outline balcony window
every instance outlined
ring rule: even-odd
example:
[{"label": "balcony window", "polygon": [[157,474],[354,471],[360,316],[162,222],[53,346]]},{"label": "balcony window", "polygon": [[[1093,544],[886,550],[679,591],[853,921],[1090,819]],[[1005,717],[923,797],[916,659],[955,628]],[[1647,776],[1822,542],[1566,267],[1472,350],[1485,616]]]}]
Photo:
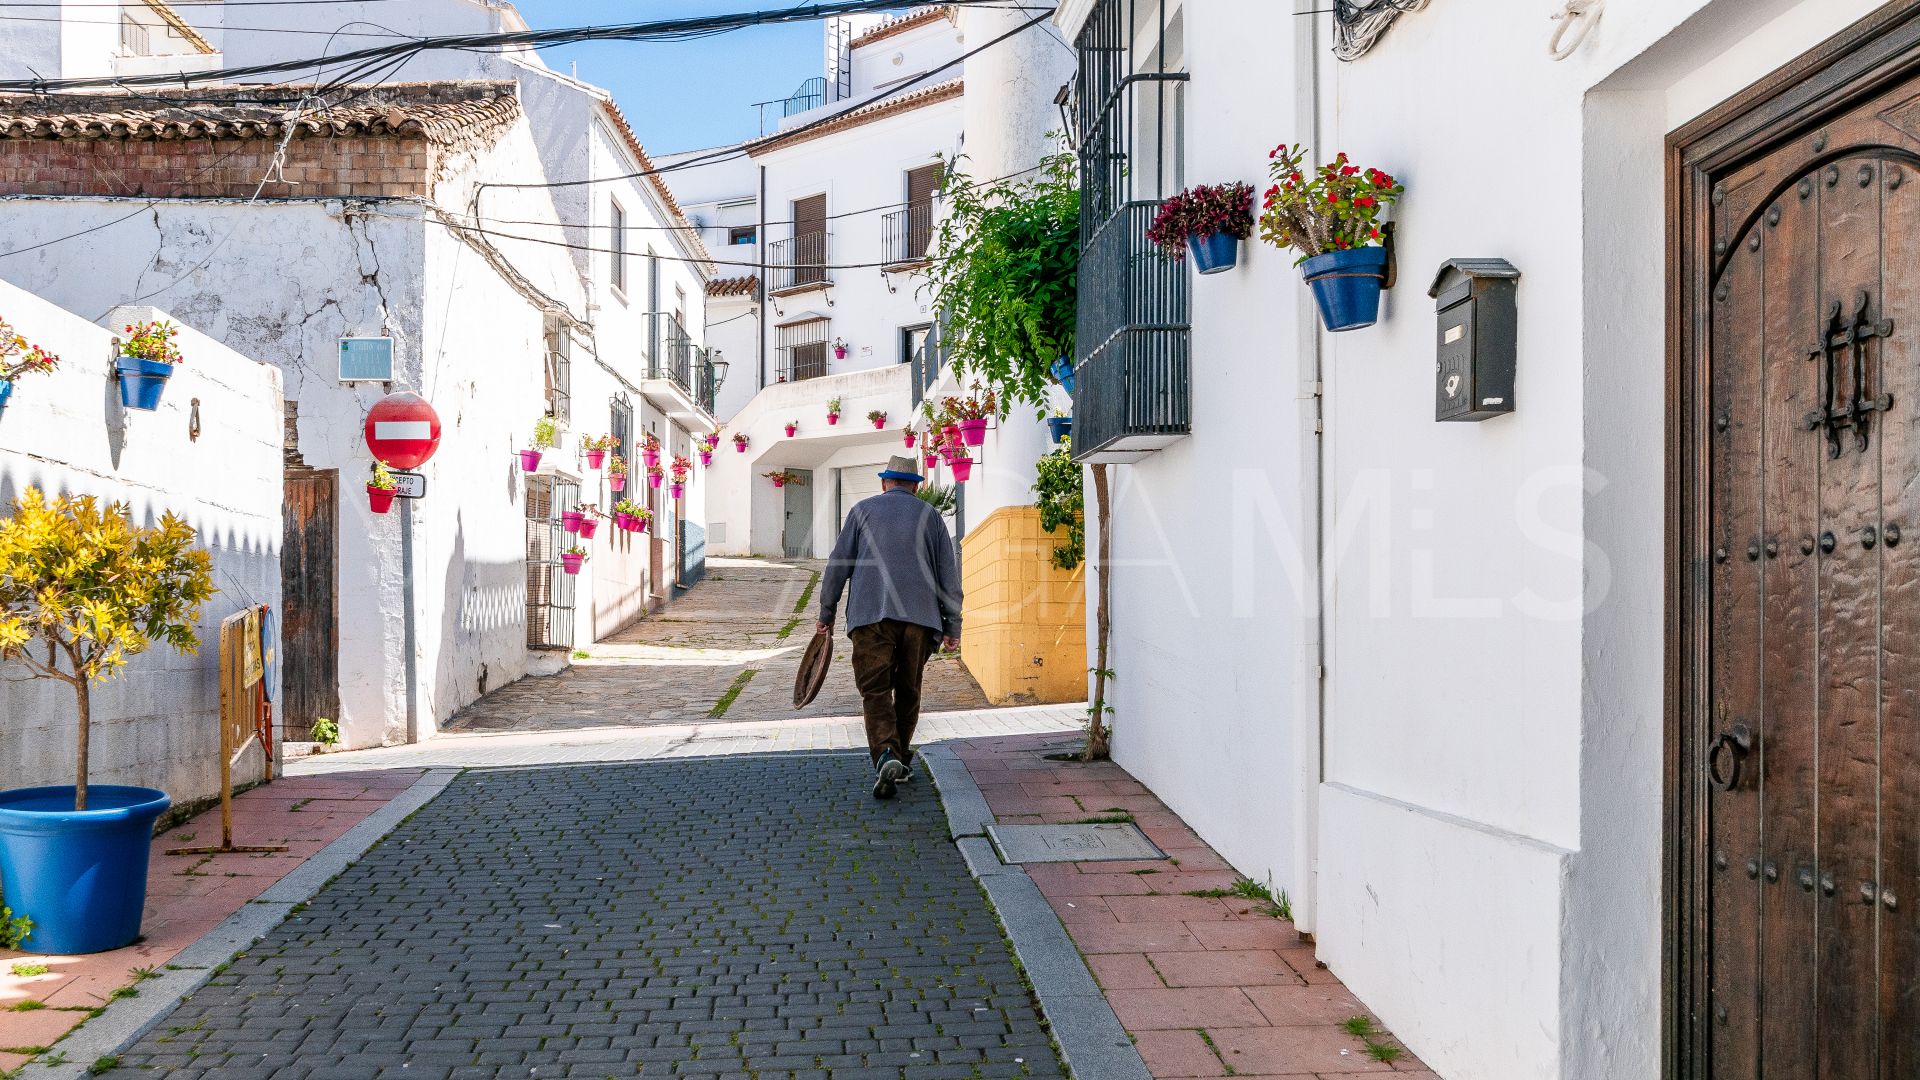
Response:
[{"label": "balcony window", "polygon": [[1133,461],[1190,434],[1190,340],[1187,267],[1162,256],[1145,238],[1158,203],[1181,188],[1183,177],[1185,71],[1180,17],[1165,0],[1100,0],[1078,38],[1077,111],[1082,140],[1080,151],[1082,249],[1077,337],[1074,453],[1079,461]]},{"label": "balcony window", "polygon": [[780,382],[793,382],[822,377],[828,374],[827,350],[830,339],[831,320],[824,318],[811,318],[778,327],[778,344],[779,364],[777,374]]},{"label": "balcony window", "polygon": [[768,263],[774,292],[792,292],[830,284],[827,266],[829,246],[826,211],[826,196],[822,193],[792,202],[793,237],[770,245]]}]

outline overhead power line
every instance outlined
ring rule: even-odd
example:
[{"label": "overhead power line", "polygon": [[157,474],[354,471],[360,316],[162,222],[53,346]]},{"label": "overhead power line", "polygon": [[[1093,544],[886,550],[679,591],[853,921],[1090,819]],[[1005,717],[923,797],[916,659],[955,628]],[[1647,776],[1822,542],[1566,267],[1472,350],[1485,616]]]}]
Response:
[{"label": "overhead power line", "polygon": [[[198,72],[162,73],[135,76],[52,79],[0,80],[0,92],[40,93],[49,91],[111,88],[115,86],[179,86],[223,82],[250,81],[262,76],[291,75],[327,63],[345,64],[397,60],[430,50],[501,50],[548,47],[596,41],[684,40],[749,27],[816,21],[841,15],[877,12],[900,8],[900,0],[825,0],[810,6],[599,26],[473,34],[426,36],[390,45],[368,47],[331,56],[270,62]],[[984,4],[987,0],[950,0],[964,6]]]}]

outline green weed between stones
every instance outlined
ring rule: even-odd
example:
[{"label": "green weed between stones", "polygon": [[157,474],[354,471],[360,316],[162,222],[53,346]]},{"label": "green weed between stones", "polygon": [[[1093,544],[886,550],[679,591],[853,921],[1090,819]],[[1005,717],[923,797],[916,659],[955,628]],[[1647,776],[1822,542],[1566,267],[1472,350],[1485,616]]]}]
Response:
[{"label": "green weed between stones", "polygon": [[1357,1015],[1343,1022],[1342,1026],[1349,1034],[1363,1041],[1366,1055],[1388,1065],[1404,1055],[1404,1049],[1389,1041],[1386,1033],[1377,1029],[1372,1018],[1366,1015]]},{"label": "green weed between stones", "polygon": [[1243,876],[1229,887],[1187,891],[1182,895],[1205,898],[1219,898],[1236,897],[1253,901],[1260,906],[1256,909],[1270,916],[1291,921],[1291,907],[1289,895],[1283,890],[1275,897],[1270,888]]},{"label": "green weed between stones", "polygon": [[724,716],[747,685],[757,673],[756,669],[748,668],[741,672],[727,690],[715,704],[709,714],[710,718],[718,719]]},{"label": "green weed between stones", "polygon": [[114,1056],[101,1056],[88,1069],[89,1074],[97,1076],[112,1070],[118,1066],[120,1060]]},{"label": "green weed between stones", "polygon": [[811,577],[801,596],[792,611],[797,615],[804,614],[810,602],[816,587],[821,579],[821,573],[815,572]]},{"label": "green weed between stones", "polygon": [[34,961],[17,961],[11,965],[10,971],[12,975],[19,977],[32,977],[48,974],[51,969],[46,963]]}]

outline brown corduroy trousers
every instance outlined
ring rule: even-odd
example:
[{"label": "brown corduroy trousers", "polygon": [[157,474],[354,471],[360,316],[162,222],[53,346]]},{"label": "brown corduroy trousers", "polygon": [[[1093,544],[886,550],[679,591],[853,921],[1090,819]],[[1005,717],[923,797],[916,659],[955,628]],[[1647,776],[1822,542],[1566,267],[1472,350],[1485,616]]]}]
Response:
[{"label": "brown corduroy trousers", "polygon": [[851,630],[852,664],[857,686],[863,698],[864,721],[872,759],[877,764],[883,751],[890,750],[902,763],[910,763],[912,740],[919,716],[924,669],[941,642],[941,633],[921,625],[890,619]]}]

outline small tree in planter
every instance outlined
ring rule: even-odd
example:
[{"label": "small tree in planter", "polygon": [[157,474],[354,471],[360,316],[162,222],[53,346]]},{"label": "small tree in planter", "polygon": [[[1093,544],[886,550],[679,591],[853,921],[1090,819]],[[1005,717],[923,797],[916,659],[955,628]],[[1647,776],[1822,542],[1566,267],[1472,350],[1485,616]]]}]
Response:
[{"label": "small tree in planter", "polygon": [[1314,292],[1326,328],[1334,333],[1373,325],[1378,319],[1379,296],[1387,270],[1383,216],[1405,191],[1392,175],[1373,168],[1362,169],[1350,164],[1344,152],[1309,175],[1303,170],[1307,149],[1281,144],[1271,155],[1270,171],[1275,182],[1266,193],[1259,228],[1264,242],[1300,253],[1296,264]]},{"label": "small tree in planter", "polygon": [[[195,530],[170,512],[153,526],[135,525],[123,503],[104,507],[92,497],[50,499],[29,487],[0,524],[0,661],[20,665],[33,677],[63,682],[74,691],[77,718],[74,786],[29,788],[0,793],[0,874],[9,900],[36,923],[30,947],[46,952],[91,952],[120,947],[138,936],[152,826],[171,801],[158,789],[114,786],[89,787],[92,685],[110,678],[158,641],[186,655],[198,650],[196,628],[203,605],[215,594],[209,553],[197,547]],[[59,831],[59,843],[44,843],[49,830]]]},{"label": "small tree in planter", "polygon": [[553,416],[549,415],[539,418],[534,427],[530,447],[518,452],[523,471],[530,473],[538,470],[544,451],[551,449],[558,443],[558,425]]},{"label": "small tree in planter", "polygon": [[1252,211],[1253,188],[1244,182],[1225,185],[1200,185],[1178,193],[1162,203],[1146,235],[1167,256],[1179,262],[1191,251],[1200,274],[1214,274],[1233,268],[1237,263],[1239,243],[1251,235],[1254,223]]},{"label": "small tree in planter", "polygon": [[604,466],[608,454],[616,445],[616,441],[611,434],[597,437],[587,437],[581,441],[588,468],[599,470]]},{"label": "small tree in planter", "polygon": [[866,415],[876,430],[880,429],[884,429],[887,419],[887,412],[876,409],[871,411]]},{"label": "small tree in planter", "polygon": [[373,466],[372,475],[366,486],[372,512],[376,514],[386,514],[390,511],[398,485],[396,478],[383,462],[376,461]]},{"label": "small tree in planter", "polygon": [[39,346],[31,344],[8,324],[0,319],[0,412],[3,412],[13,390],[14,382],[23,375],[51,373],[58,366],[58,357]]},{"label": "small tree in planter", "polygon": [[830,425],[837,425],[841,410],[842,398],[836,397],[829,400],[826,405],[827,413],[827,420]]},{"label": "small tree in planter", "polygon": [[115,369],[119,380],[122,403],[127,408],[150,411],[157,408],[166,385],[176,366],[185,361],[174,340],[180,328],[163,320],[125,325],[117,346],[119,354]]}]

